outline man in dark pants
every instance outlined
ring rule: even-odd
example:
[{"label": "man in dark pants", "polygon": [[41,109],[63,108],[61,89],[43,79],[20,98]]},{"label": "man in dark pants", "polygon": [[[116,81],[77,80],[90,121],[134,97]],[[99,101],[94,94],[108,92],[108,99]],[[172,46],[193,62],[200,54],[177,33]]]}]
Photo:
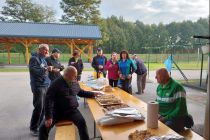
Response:
[{"label": "man in dark pants", "polygon": [[43,120],[40,128],[39,135],[39,140],[47,140],[50,129],[53,127],[56,122],[63,120],[69,120],[73,122],[77,127],[79,132],[80,138],[80,140],[89,140],[89,137],[85,120],[84,119],[80,112],[77,108],[79,106],[76,95],[83,97],[89,97],[91,98],[97,96],[99,93],[88,92],[81,89],[77,81],[77,72],[76,68],[72,66],[68,66],[64,71],[64,75],[60,77],[55,80],[50,86],[48,90],[46,95],[45,106],[45,120]]},{"label": "man in dark pants", "polygon": [[47,89],[50,83],[50,81],[48,77],[48,71],[50,71],[52,70],[52,66],[47,66],[47,64],[45,60],[45,58],[48,54],[49,50],[49,48],[47,44],[40,44],[37,53],[34,53],[30,59],[29,64],[30,80],[31,88],[33,95],[33,104],[34,108],[31,119],[30,126],[31,134],[35,136],[37,136],[40,123],[42,120],[44,115],[43,112],[44,100]]},{"label": "man in dark pants", "polygon": [[97,74],[97,78],[99,78],[100,73],[103,73],[104,78],[106,78],[106,73],[105,66],[107,62],[107,58],[103,55],[103,50],[100,48],[98,48],[97,51],[97,55],[93,58],[92,62],[92,66],[96,72]]},{"label": "man in dark pants", "polygon": [[52,51],[52,52],[51,56],[50,56],[45,59],[47,63],[48,66],[53,66],[52,72],[51,70],[49,73],[49,77],[51,81],[53,81],[57,78],[61,76],[60,71],[62,71],[64,68],[63,64],[62,66],[58,59],[60,58],[60,52],[61,54],[60,50],[59,50],[56,48],[55,47]]}]

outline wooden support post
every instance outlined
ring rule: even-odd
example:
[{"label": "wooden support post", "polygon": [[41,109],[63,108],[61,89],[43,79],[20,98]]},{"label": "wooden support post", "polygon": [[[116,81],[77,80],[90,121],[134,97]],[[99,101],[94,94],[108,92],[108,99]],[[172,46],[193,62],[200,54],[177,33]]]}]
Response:
[{"label": "wooden support post", "polygon": [[11,64],[11,57],[10,52],[11,48],[10,44],[7,44],[6,49],[7,47],[8,55],[8,64]]},{"label": "wooden support post", "polygon": [[88,50],[88,62],[92,62],[93,48],[92,43],[89,43]]},{"label": "wooden support post", "polygon": [[25,55],[25,59],[27,66],[29,63],[29,46],[32,42],[32,40],[29,40],[29,41],[26,39],[22,40],[20,40],[20,42],[24,47],[26,50]]},{"label": "wooden support post", "polygon": [[69,52],[71,56],[70,57],[73,55],[73,44],[71,42],[65,41],[64,42],[67,46],[69,48]]},{"label": "wooden support post", "polygon": [[[210,102],[209,103],[210,97],[210,78],[208,78],[207,89],[207,97],[206,108],[205,115],[204,130],[204,137],[206,140],[210,140],[210,135],[209,133],[210,129],[209,131],[210,124],[209,119],[210,115],[209,117]],[[210,72],[209,64],[210,62],[210,56],[208,56],[208,75]]]},{"label": "wooden support post", "polygon": [[29,55],[28,44],[25,45],[26,52],[25,53],[26,63],[28,66],[29,62]]},{"label": "wooden support post", "polygon": [[71,46],[71,56],[73,56],[74,47],[73,43],[73,39],[71,42],[70,48]]}]

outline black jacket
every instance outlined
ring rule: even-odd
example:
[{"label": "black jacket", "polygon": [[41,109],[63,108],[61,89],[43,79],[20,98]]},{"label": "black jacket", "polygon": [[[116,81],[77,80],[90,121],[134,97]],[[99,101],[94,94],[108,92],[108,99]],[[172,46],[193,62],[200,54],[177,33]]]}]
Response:
[{"label": "black jacket", "polygon": [[[63,68],[60,62],[56,59],[55,60],[53,56],[49,56],[51,57],[48,57],[45,59],[47,63],[48,66],[53,66],[53,68],[61,69],[59,70],[62,71],[63,69]],[[49,72],[49,77],[51,81],[52,81],[61,76],[60,72],[56,72],[52,71],[53,72]]]},{"label": "black jacket", "polygon": [[65,118],[66,114],[67,114],[74,110],[79,106],[76,95],[80,96],[81,97],[91,97],[95,96],[93,94],[95,93],[85,91],[81,89],[78,82],[76,81],[71,83],[71,86],[69,86],[63,78],[63,76],[62,76],[53,81],[48,90],[46,94],[45,105],[45,116],[48,120],[48,118],[52,118],[55,120],[57,120],[61,118]]},{"label": "black jacket", "polygon": [[[81,58],[78,58],[78,59],[77,63],[76,61],[74,57],[73,57],[69,59],[68,66],[73,66],[77,69],[78,75],[81,75],[84,67],[83,64],[83,62]],[[75,64],[71,64],[71,62],[76,62],[76,63]]]},{"label": "black jacket", "polygon": [[[94,57],[92,61],[92,65],[91,63],[92,66],[95,70],[97,72],[101,71],[102,72],[106,72],[105,67],[105,66],[107,62],[107,59],[104,55],[100,56],[98,55]],[[100,70],[98,67],[99,65],[98,59],[100,58],[104,59],[103,67],[104,68]]]}]

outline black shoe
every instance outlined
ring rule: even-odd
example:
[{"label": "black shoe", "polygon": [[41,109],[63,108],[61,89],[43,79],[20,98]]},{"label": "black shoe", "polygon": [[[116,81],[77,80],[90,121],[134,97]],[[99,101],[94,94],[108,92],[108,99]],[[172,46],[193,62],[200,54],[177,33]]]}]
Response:
[{"label": "black shoe", "polygon": [[135,94],[139,94],[140,96],[139,92],[135,92]]},{"label": "black shoe", "polygon": [[34,136],[38,136],[39,132],[38,130],[30,130],[31,135]]}]

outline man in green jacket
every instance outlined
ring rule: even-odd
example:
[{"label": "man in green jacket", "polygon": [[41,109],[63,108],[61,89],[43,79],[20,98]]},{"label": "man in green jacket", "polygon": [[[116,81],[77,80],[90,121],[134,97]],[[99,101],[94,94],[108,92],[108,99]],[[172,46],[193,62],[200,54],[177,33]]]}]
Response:
[{"label": "man in green jacket", "polygon": [[157,81],[159,84],[157,88],[157,96],[156,100],[159,104],[159,120],[164,123],[172,129],[177,132],[179,132],[184,129],[185,125],[185,119],[188,114],[186,102],[186,92],[183,87],[183,86],[178,83],[170,77],[166,69],[164,68],[162,68],[156,71],[156,77]]}]

